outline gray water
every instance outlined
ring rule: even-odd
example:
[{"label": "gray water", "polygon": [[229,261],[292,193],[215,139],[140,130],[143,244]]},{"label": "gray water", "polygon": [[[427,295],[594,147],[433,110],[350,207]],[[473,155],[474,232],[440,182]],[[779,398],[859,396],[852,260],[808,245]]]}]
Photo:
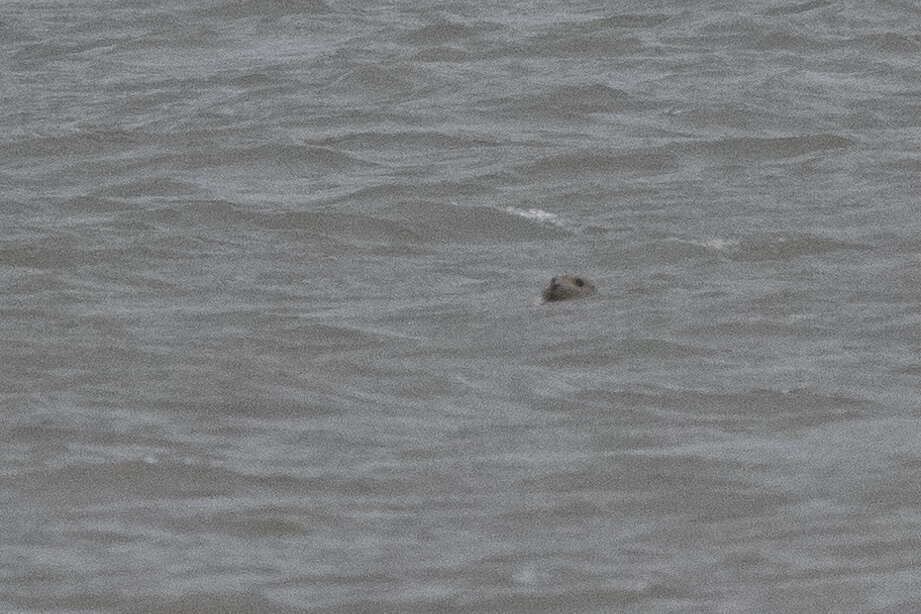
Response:
[{"label": "gray water", "polygon": [[[0,2],[0,612],[290,613],[921,612],[921,358],[921,9],[910,2],[415,2],[51,0]],[[560,272],[587,275],[600,289],[594,298],[540,305],[540,288]]]}]

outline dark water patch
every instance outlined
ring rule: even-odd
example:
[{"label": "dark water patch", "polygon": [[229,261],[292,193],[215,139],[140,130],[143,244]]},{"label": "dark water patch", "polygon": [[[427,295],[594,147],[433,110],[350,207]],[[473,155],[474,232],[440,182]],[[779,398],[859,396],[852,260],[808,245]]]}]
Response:
[{"label": "dark water patch", "polygon": [[413,30],[404,36],[404,40],[416,44],[441,44],[467,38],[473,36],[479,32],[479,29],[474,28],[460,24],[447,21],[443,21],[438,23],[429,24]]},{"label": "dark water patch", "polygon": [[716,351],[706,346],[697,346],[677,343],[659,339],[643,338],[636,339],[626,339],[618,343],[618,352],[623,359],[672,360],[683,360],[713,356]]},{"label": "dark water patch", "polygon": [[[441,596],[409,596],[391,599],[386,597],[371,599],[365,596],[369,589],[354,591],[335,605],[310,608],[310,614],[430,614],[434,612],[441,614],[531,614],[538,612],[600,612],[619,611],[645,604],[643,611],[659,611],[657,600],[662,599],[665,604],[676,602],[687,604],[696,602],[693,592],[668,586],[664,583],[655,583],[644,589],[598,587],[579,582],[575,586],[563,582],[539,591],[527,586],[518,586],[511,590],[485,590],[486,581],[476,581],[479,590]],[[491,576],[488,583],[496,583],[497,577]],[[708,611],[702,605],[697,611]]]},{"label": "dark water patch", "polygon": [[695,346],[677,343],[659,339],[643,338],[634,338],[612,341],[607,339],[597,340],[577,339],[541,346],[538,352],[539,356],[533,363],[550,367],[588,368],[609,366],[627,361],[647,360],[676,361],[714,356],[715,351],[705,346]]},{"label": "dark water patch", "polygon": [[184,527],[188,530],[196,532],[214,532],[248,538],[287,538],[310,535],[313,531],[308,523],[296,522],[269,512],[263,514],[241,513],[235,511],[231,513],[209,515],[206,521],[201,523],[196,527]]},{"label": "dark water patch", "polygon": [[384,66],[377,64],[367,64],[349,69],[327,87],[332,92],[350,96],[356,94],[368,97],[408,97],[414,90],[417,84],[425,82],[419,69],[413,68],[408,65]]},{"label": "dark water patch", "polygon": [[77,197],[69,199],[61,204],[61,210],[69,214],[105,214],[120,213],[136,209],[135,206],[124,201],[111,198],[101,197],[101,190],[100,195],[90,195]]},{"label": "dark water patch", "polygon": [[106,250],[89,248],[82,245],[74,238],[58,237],[53,241],[42,241],[38,244],[18,244],[14,242],[0,242],[0,266],[20,267],[38,269],[62,269],[102,263],[107,261]]},{"label": "dark water patch", "polygon": [[[224,33],[220,30],[203,23],[183,21],[181,17],[152,18],[150,28],[143,36],[131,40],[128,47],[133,51],[142,50],[147,50],[154,54],[161,53],[164,48],[168,48],[176,52],[182,52],[192,56],[204,48],[229,48],[229,42]],[[173,23],[172,27],[164,27],[164,23]]]},{"label": "dark water patch", "polygon": [[393,206],[420,199],[450,201],[456,199],[488,196],[494,193],[487,181],[478,179],[463,182],[449,181],[438,181],[423,184],[391,183],[366,187],[346,192],[342,195],[321,201],[325,206],[344,205],[352,207],[360,207],[362,211],[369,212],[384,208],[382,205]]},{"label": "dark water patch", "polygon": [[33,308],[37,314],[48,315],[44,310],[49,305],[34,303],[32,295],[56,291],[73,292],[79,291],[84,286],[81,280],[66,276],[57,271],[18,271],[14,276],[10,276],[6,288],[8,292],[5,304],[9,309],[15,306],[19,308]]},{"label": "dark water patch", "polygon": [[498,241],[502,242],[557,238],[567,235],[569,231],[530,220],[524,217],[487,207],[447,205],[435,202],[415,202],[394,206],[387,210],[388,217],[404,220],[403,224],[409,224],[422,240],[429,242],[473,242]]},{"label": "dark water patch", "polygon": [[[26,571],[15,579],[20,588],[19,592],[12,592],[0,603],[5,607],[9,604],[9,612],[35,611],[50,612],[113,612],[121,610],[139,611],[135,608],[136,598],[124,599],[110,586],[103,588],[91,588],[91,584],[101,578],[95,573],[85,576],[72,573],[62,574],[41,567]],[[39,591],[28,589],[32,584],[43,586],[53,586],[53,588]],[[82,588],[71,588],[76,581],[83,582]]]},{"label": "dark water patch", "polygon": [[292,15],[324,15],[331,12],[329,5],[324,0],[225,0],[217,2],[206,8],[196,9],[192,13],[202,17],[239,19],[252,17],[259,18],[270,17],[274,18]]},{"label": "dark water patch", "polygon": [[[68,424],[63,420],[48,416],[44,416],[25,423],[16,424],[10,427],[7,432],[11,441],[24,442],[42,446],[46,449],[52,444],[60,444],[65,445],[80,442],[92,442],[98,438],[98,434],[87,428],[87,424]],[[46,361],[42,360],[45,364],[45,368],[52,366]],[[19,355],[15,363],[26,356]],[[36,357],[41,360],[41,356]]]},{"label": "dark water patch", "polygon": [[[145,213],[143,217],[153,223],[214,226],[221,228],[229,228],[238,223],[244,223],[251,220],[253,214],[236,203],[223,200],[194,200],[178,204],[152,209]],[[177,240],[185,237],[177,236]]]},{"label": "dark water patch", "polygon": [[568,25],[557,31],[532,37],[525,40],[520,49],[520,53],[531,59],[545,57],[559,57],[568,58],[575,57],[596,58],[601,57],[616,58],[634,55],[647,52],[646,43],[639,37],[624,37],[617,28],[603,28],[599,31],[576,34],[571,31]]},{"label": "dark water patch", "polygon": [[904,367],[892,370],[893,373],[900,375],[905,375],[917,377],[921,377],[921,364],[913,364]]},{"label": "dark water patch", "polygon": [[432,405],[445,399],[461,398],[465,392],[470,392],[464,384],[427,371],[411,371],[387,372],[387,370],[372,366],[370,370],[363,365],[346,364],[336,366],[344,366],[354,373],[355,387],[347,389],[359,396],[369,397],[369,393],[375,398],[388,404],[395,403],[405,408],[417,407],[437,414],[441,413]]},{"label": "dark water patch", "polygon": [[[670,274],[664,273],[658,273],[639,280],[630,280],[624,284],[624,291],[626,295],[633,297],[647,297],[660,296],[673,289],[680,288],[682,285],[680,278]],[[624,268],[629,269],[630,265],[629,260],[625,260],[620,263],[624,265]]]},{"label": "dark water patch", "polygon": [[288,213],[258,215],[254,218],[262,228],[285,230],[296,229],[327,236],[392,243],[407,242],[417,242],[424,239],[425,235],[413,223],[355,214],[324,212],[287,212]]},{"label": "dark water patch", "polygon": [[792,50],[811,51],[819,51],[829,47],[831,43],[800,33],[781,31],[770,31],[744,36],[739,42],[749,48],[757,50],[774,50],[788,52]]},{"label": "dark water patch", "polygon": [[496,146],[500,144],[496,137],[487,135],[452,134],[434,131],[400,131],[398,132],[355,132],[308,141],[312,145],[352,151],[399,149],[411,149],[416,150],[420,148],[442,150],[453,150]]},{"label": "dark water patch", "polygon": [[778,290],[771,291],[746,301],[747,311],[755,311],[766,316],[774,316],[781,314],[799,313],[811,306],[815,298],[805,293],[799,289],[795,290],[791,288],[782,288]]},{"label": "dark water patch", "polygon": [[[610,250],[609,255],[610,260],[617,263],[617,268],[636,267],[647,265],[667,265],[671,264],[684,265],[690,260],[708,259],[716,260],[721,257],[719,251],[700,243],[674,238],[663,238],[657,240],[628,245],[622,247],[618,246]],[[664,280],[660,278],[655,285],[660,285],[660,281],[678,281],[676,280]]]},{"label": "dark water patch", "polygon": [[[394,242],[419,242],[423,236],[410,221],[402,222],[366,215],[325,211],[296,211],[262,212],[231,202],[220,200],[200,200],[153,210],[145,216],[151,221],[191,227],[196,226],[229,232],[250,229],[286,231],[316,235],[324,240],[349,239]],[[207,246],[197,242],[202,239],[190,237],[196,243],[176,246],[185,250]],[[146,247],[151,247],[150,242],[145,242]]]},{"label": "dark water patch", "polygon": [[110,268],[101,267],[94,272],[94,279],[106,284],[111,292],[116,291],[122,293],[122,296],[131,296],[137,298],[154,298],[171,297],[176,298],[192,296],[198,294],[200,290],[184,286],[181,281],[156,273],[135,273],[127,271],[125,267],[120,265],[130,260],[135,254],[133,249],[123,252],[122,258],[113,255],[113,261],[119,262]]},{"label": "dark water patch", "polygon": [[789,117],[774,112],[766,108],[755,107],[743,102],[726,102],[721,104],[717,103],[692,107],[682,114],[682,119],[691,125],[700,128],[726,127],[742,130],[751,130],[763,125],[781,127],[787,125],[789,121]]},{"label": "dark water patch", "polygon": [[[522,485],[530,491],[544,491],[558,493],[589,494],[599,492],[616,492],[622,495],[614,506],[628,513],[654,509],[660,514],[681,514],[698,521],[713,521],[760,517],[770,510],[781,508],[794,502],[796,498],[783,492],[772,492],[752,479],[744,478],[759,462],[754,456],[749,462],[719,460],[689,455],[656,454],[650,451],[622,454],[606,457],[606,462],[574,470],[550,472],[541,476],[524,480]],[[631,493],[644,493],[643,497],[627,497]]]},{"label": "dark water patch", "polygon": [[71,59],[76,56],[97,50],[107,50],[111,47],[121,46],[130,40],[122,38],[102,39],[95,35],[90,41],[67,44],[67,43],[45,41],[26,45],[12,55],[14,61],[26,64],[32,68],[37,68],[46,62],[58,60]]},{"label": "dark water patch", "polygon": [[291,77],[288,66],[281,64],[261,66],[259,70],[251,70],[240,73],[226,79],[227,83],[233,86],[242,88],[250,92],[255,91],[264,92],[268,89],[283,86],[289,81]]},{"label": "dark water patch", "polygon": [[790,322],[767,318],[759,318],[716,322],[711,324],[694,326],[686,328],[682,332],[689,335],[743,339],[750,338],[764,339],[792,337],[805,339],[827,337],[831,331],[829,329],[813,325],[807,322]]},{"label": "dark water patch", "polygon": [[[520,587],[522,568],[535,570],[541,567],[544,560],[530,552],[522,551],[495,554],[468,561],[459,569],[452,567],[426,570],[424,576],[427,581],[442,582],[455,578],[458,571],[465,578],[490,592],[496,589],[503,593]],[[573,586],[578,583],[599,582],[603,579],[597,574],[587,570],[581,564],[589,555],[568,554],[558,558],[552,571],[542,575],[547,585],[552,584]],[[504,524],[515,525],[515,511],[501,515]],[[517,527],[528,526],[534,518],[521,518],[521,522]]]},{"label": "dark water patch", "polygon": [[682,415],[689,425],[703,423],[716,425],[727,431],[756,431],[760,429],[793,430],[809,429],[821,425],[861,419],[876,413],[881,408],[873,402],[847,396],[823,394],[806,389],[794,389],[787,391],[756,389],[740,392],[714,392],[677,389],[657,391],[589,391],[576,395],[596,405],[602,402],[609,402],[612,411],[641,409],[656,412],[667,411],[671,421]]},{"label": "dark water patch", "polygon": [[906,34],[895,32],[879,32],[862,35],[846,42],[845,46],[850,47],[861,46],[873,51],[888,54],[916,54],[921,48],[921,35],[915,34]]},{"label": "dark water patch", "polygon": [[142,538],[134,534],[109,530],[90,529],[82,530],[66,530],[62,535],[69,543],[83,545],[104,545],[108,547],[116,547],[139,543]]},{"label": "dark water patch", "polygon": [[651,176],[673,172],[678,169],[677,159],[673,154],[663,150],[644,150],[633,152],[618,152],[592,151],[588,150],[570,153],[548,156],[536,162],[519,168],[525,176],[544,177],[548,176],[559,177],[576,177],[582,175],[628,175]]},{"label": "dark water patch", "polygon": [[[873,479],[865,480],[851,492],[864,508],[880,512],[891,510],[900,510],[911,509],[916,503],[918,495],[918,490],[907,485],[912,483],[921,465],[921,457],[916,452],[901,458],[896,457],[895,462],[887,464],[885,470],[873,475]],[[900,541],[900,545],[895,545],[890,542],[882,544],[880,548],[892,551],[905,545]],[[879,445],[887,445],[884,439]]]},{"label": "dark water patch", "polygon": [[196,259],[224,256],[225,243],[217,239],[187,234],[158,233],[151,236],[144,236],[138,237],[129,250],[124,251],[125,261],[145,262],[145,260],[163,260],[181,263],[187,263],[189,258]]},{"label": "dark water patch", "polygon": [[95,129],[58,136],[37,136],[4,145],[6,154],[21,158],[48,157],[82,157],[87,155],[110,154],[121,151],[133,151],[140,147],[158,142],[159,138],[144,133],[117,129],[93,128]]},{"label": "dark water patch", "polygon": [[[313,418],[339,414],[339,410],[333,401],[285,399],[279,397],[267,398],[270,394],[278,395],[279,391],[269,387],[255,392],[248,386],[226,381],[222,382],[208,381],[199,372],[197,385],[191,382],[189,386],[176,385],[164,390],[162,395],[139,395],[140,402],[160,410],[187,415],[197,415],[215,417],[226,416],[267,420],[281,420]],[[251,377],[252,373],[240,374],[240,378]],[[214,392],[215,387],[221,389],[221,393]]]},{"label": "dark water patch", "polygon": [[728,159],[735,161],[780,159],[791,158],[822,151],[847,149],[854,146],[854,140],[830,134],[787,137],[726,137],[711,141],[688,142],[677,144],[671,147],[678,151],[693,155],[705,155]]},{"label": "dark water patch", "polygon": [[768,16],[778,16],[800,14],[834,5],[836,2],[829,0],[812,0],[812,1],[801,3],[787,4],[783,6],[776,7],[765,10],[764,14]]},{"label": "dark water patch", "polygon": [[12,21],[6,18],[0,18],[0,40],[1,38],[6,46],[12,43],[22,43],[27,41],[32,42],[37,40],[37,36],[33,34],[19,24]]},{"label": "dark water patch", "polygon": [[884,338],[889,339],[898,344],[906,344],[915,348],[921,348],[921,323],[914,318],[910,321],[902,321],[882,326],[871,331],[863,334],[872,338]]},{"label": "dark water patch", "polygon": [[[565,590],[562,584],[557,591],[546,590],[539,592],[523,588],[508,594],[498,596],[485,594],[477,597],[470,603],[455,611],[467,614],[487,614],[498,612],[513,614],[530,614],[536,612],[598,612],[621,611],[629,607],[638,607],[646,602],[648,608],[643,611],[657,611],[656,603],[660,598],[665,602],[694,603],[695,599],[694,591],[678,586],[670,586],[664,582],[651,584],[643,589],[595,587],[591,586],[568,586]],[[453,610],[447,609],[439,611],[450,612]]]},{"label": "dark water patch", "polygon": [[137,179],[104,188],[98,191],[96,195],[109,198],[122,198],[126,199],[155,197],[156,198],[186,196],[194,195],[203,191],[201,187],[188,183],[174,180],[168,177],[162,176]]},{"label": "dark water patch", "polygon": [[[115,611],[128,611],[149,614],[251,614],[255,613],[274,614],[302,614],[306,611],[300,606],[287,606],[264,595],[265,588],[257,583],[251,591],[231,591],[227,590],[215,591],[202,590],[198,591],[184,591],[180,597],[175,593],[165,594],[156,598],[142,596],[133,596],[129,600],[117,607]],[[316,610],[311,608],[311,612]]]},{"label": "dark water patch", "polygon": [[437,62],[452,63],[463,63],[471,60],[471,55],[463,50],[447,46],[438,46],[424,49],[416,53],[413,57],[414,61],[422,63],[433,63]]},{"label": "dark water patch", "polygon": [[502,99],[496,102],[515,116],[528,115],[551,116],[565,118],[574,118],[594,113],[620,113],[628,111],[647,110],[653,107],[653,103],[636,99],[624,91],[598,83],[586,85],[574,85],[558,87],[545,93],[522,96],[518,95]]},{"label": "dark water patch", "polygon": [[[0,482],[35,501],[50,505],[90,505],[107,501],[141,500],[152,498],[189,498],[226,496],[238,491],[253,487],[274,488],[272,479],[246,476],[229,470],[203,466],[172,463],[150,463],[139,461],[122,461],[78,465],[72,464],[59,469],[38,471],[15,478],[0,478]],[[284,485],[280,480],[276,486]]]},{"label": "dark water patch", "polygon": [[671,16],[664,14],[649,13],[651,14],[618,14],[590,21],[581,27],[584,29],[593,30],[612,28],[623,28],[627,29],[638,28],[653,28],[667,22]]},{"label": "dark water patch", "polygon": [[814,256],[842,250],[863,250],[869,247],[864,245],[808,233],[782,232],[770,232],[742,238],[734,250],[729,251],[730,258],[741,261],[754,262],[777,260],[790,260],[806,256]]},{"label": "dark water patch", "polygon": [[373,162],[364,161],[344,153],[327,148],[300,145],[273,143],[241,148],[200,149],[183,157],[186,168],[201,168],[239,166],[249,169],[255,166],[268,166],[296,174],[305,174],[370,168],[376,166]]},{"label": "dark water patch", "polygon": [[882,163],[881,167],[885,169],[890,169],[900,174],[903,174],[907,177],[916,176],[921,176],[921,159],[917,158],[899,158],[901,159],[892,160]]},{"label": "dark water patch", "polygon": [[379,333],[373,334],[367,331],[343,325],[336,326],[317,323],[310,323],[286,329],[284,335],[290,345],[296,339],[300,347],[312,356],[316,356],[333,352],[361,349],[366,350],[380,346],[388,340],[388,336]]}]

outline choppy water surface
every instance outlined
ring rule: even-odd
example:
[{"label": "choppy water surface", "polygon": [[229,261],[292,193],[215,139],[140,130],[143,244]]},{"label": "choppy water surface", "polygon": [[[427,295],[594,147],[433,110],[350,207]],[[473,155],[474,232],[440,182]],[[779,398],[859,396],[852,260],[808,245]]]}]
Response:
[{"label": "choppy water surface", "polygon": [[[921,12],[910,2],[595,3],[364,3],[309,1],[111,2],[79,1],[0,4],[0,435],[0,609],[6,612],[907,612],[921,609],[918,593],[921,345],[921,179]],[[539,288],[563,271],[588,275],[600,292],[587,300],[540,305]]]}]

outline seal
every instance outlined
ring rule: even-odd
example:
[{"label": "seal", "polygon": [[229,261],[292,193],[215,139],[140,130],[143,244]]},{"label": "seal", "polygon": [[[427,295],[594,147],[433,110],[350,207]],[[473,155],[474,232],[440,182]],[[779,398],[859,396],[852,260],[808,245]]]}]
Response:
[{"label": "seal", "polygon": [[578,298],[589,296],[595,293],[596,289],[593,283],[585,277],[564,275],[566,276],[556,276],[551,279],[550,285],[543,289],[541,294],[544,302],[548,302]]}]

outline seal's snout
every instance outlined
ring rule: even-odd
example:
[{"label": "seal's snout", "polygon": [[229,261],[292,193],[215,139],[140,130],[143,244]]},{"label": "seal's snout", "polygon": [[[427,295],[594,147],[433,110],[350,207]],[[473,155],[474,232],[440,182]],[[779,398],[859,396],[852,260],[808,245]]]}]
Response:
[{"label": "seal's snout", "polygon": [[545,302],[556,301],[589,296],[595,293],[595,285],[589,280],[580,276],[571,276],[567,275],[562,277],[556,276],[552,277],[549,284],[542,292],[542,297]]}]

